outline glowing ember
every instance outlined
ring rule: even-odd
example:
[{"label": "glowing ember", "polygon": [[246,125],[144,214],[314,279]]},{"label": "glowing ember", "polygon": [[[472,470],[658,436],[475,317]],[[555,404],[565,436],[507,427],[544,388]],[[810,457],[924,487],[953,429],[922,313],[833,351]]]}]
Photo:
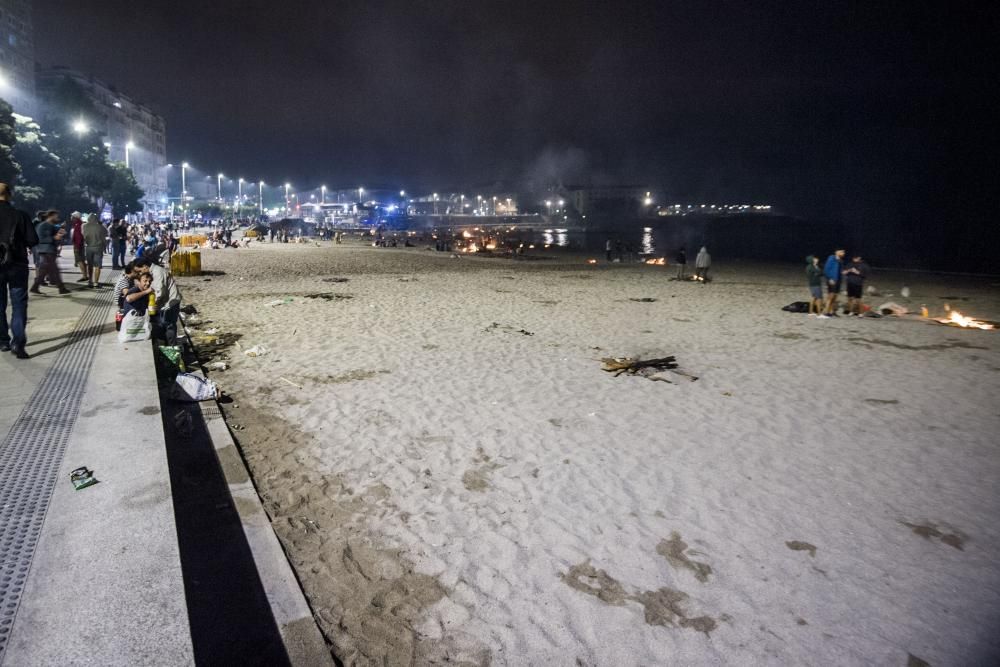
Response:
[{"label": "glowing ember", "polygon": [[486,244],[485,249],[488,250],[495,250],[497,246],[495,242],[490,242]]},{"label": "glowing ember", "polygon": [[479,250],[478,246],[474,243],[470,243],[464,250],[464,252],[473,253],[478,252]]},{"label": "glowing ember", "polygon": [[467,239],[472,237],[472,234],[468,231],[466,230],[462,232],[462,236]]},{"label": "glowing ember", "polygon": [[595,259],[588,259],[587,262],[589,264],[597,264],[599,260]]},{"label": "glowing ember", "polygon": [[666,259],[662,257],[660,258],[651,258],[646,260],[645,263],[649,265],[666,265]]},{"label": "glowing ember", "polygon": [[941,323],[966,328],[976,328],[984,330],[991,330],[995,328],[994,325],[963,315],[955,310],[950,310],[948,318],[940,318],[936,320]]}]

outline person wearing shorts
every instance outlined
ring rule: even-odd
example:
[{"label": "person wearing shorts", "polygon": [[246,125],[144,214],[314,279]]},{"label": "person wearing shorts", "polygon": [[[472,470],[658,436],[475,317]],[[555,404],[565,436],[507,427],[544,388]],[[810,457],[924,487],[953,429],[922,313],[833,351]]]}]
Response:
[{"label": "person wearing shorts", "polygon": [[76,282],[89,282],[89,272],[86,262],[85,245],[82,230],[83,221],[80,212],[74,211],[71,215],[70,221],[71,231],[71,236],[74,252],[74,265],[80,269],[81,276]]},{"label": "person wearing shorts", "polygon": [[828,316],[835,316],[836,302],[840,291],[843,268],[843,258],[847,252],[843,249],[837,249],[826,261],[823,271],[827,286],[827,298],[824,314]]},{"label": "person wearing shorts", "polygon": [[809,307],[809,315],[821,315],[823,311],[823,291],[822,287],[823,277],[823,271],[819,264],[819,258],[813,254],[806,257],[806,273],[808,285],[811,296]]},{"label": "person wearing shorts", "polygon": [[863,261],[862,257],[858,255],[853,257],[851,262],[845,270],[844,274],[846,285],[848,301],[847,310],[849,315],[861,316],[862,312],[862,303],[864,286],[864,282],[869,274],[870,270],[867,264]]},{"label": "person wearing shorts", "polygon": [[90,272],[89,276],[88,287],[94,287],[95,284],[100,285],[99,281],[103,259],[104,251],[106,247],[108,233],[95,214],[91,214],[82,228],[85,244],[85,259]]}]

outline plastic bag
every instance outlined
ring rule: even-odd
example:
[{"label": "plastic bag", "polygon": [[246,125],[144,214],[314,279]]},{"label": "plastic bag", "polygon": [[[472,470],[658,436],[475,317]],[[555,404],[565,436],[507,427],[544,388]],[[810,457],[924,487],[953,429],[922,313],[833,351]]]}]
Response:
[{"label": "plastic bag", "polygon": [[125,315],[122,321],[118,336],[119,343],[124,343],[144,341],[149,339],[151,335],[151,327],[148,314],[139,315],[136,311],[132,310]]},{"label": "plastic bag", "polygon": [[245,350],[244,354],[249,357],[258,357],[263,356],[269,353],[269,349],[262,345],[256,345],[252,347]]},{"label": "plastic bag", "polygon": [[178,373],[172,391],[172,399],[193,402],[216,399],[220,393],[215,382],[192,374],[184,373]]}]

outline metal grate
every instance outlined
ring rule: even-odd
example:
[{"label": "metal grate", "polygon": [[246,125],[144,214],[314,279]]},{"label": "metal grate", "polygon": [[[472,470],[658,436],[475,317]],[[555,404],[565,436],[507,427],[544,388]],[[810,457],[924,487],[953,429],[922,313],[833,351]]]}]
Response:
[{"label": "metal grate", "polygon": [[[112,303],[112,289],[104,288],[95,293],[90,304],[81,316],[68,340],[40,382],[4,440],[0,444],[0,577],[0,663],[2,663],[24,587],[69,436],[76,421],[81,400],[100,336],[108,322],[108,308]],[[109,275],[112,285],[118,280],[118,271]]]}]

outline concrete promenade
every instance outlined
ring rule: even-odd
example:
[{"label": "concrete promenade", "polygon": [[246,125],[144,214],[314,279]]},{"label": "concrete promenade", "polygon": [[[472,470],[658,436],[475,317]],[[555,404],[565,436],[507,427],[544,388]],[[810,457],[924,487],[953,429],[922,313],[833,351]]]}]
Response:
[{"label": "concrete promenade", "polygon": [[[0,368],[18,381],[2,383],[3,469],[39,479],[3,480],[6,496],[24,496],[27,488],[51,489],[49,498],[36,499],[36,532],[29,534],[27,516],[4,517],[3,537],[21,548],[4,553],[4,574],[21,572],[23,591],[0,659],[4,665],[78,664],[193,664],[194,657],[190,636],[151,343],[121,346],[115,337],[111,289],[82,289],[71,283],[78,274],[65,275],[72,294],[57,297],[53,288],[42,290],[52,296],[30,295],[28,328],[30,361],[3,357]],[[84,465],[95,471],[99,484],[77,491],[71,485],[69,471]],[[40,431],[46,436],[20,457],[52,461],[47,467],[31,461],[10,462],[11,454]],[[49,441],[62,437],[53,423],[67,431],[62,456]],[[60,393],[73,374],[79,376],[68,395]],[[29,502],[5,496],[5,502],[31,508]],[[32,553],[27,547],[31,537],[38,540]]]},{"label": "concrete promenade", "polygon": [[[114,298],[110,287],[93,290],[74,282],[80,275],[64,260],[59,262],[71,294],[58,297],[53,287],[29,298],[28,361],[0,354],[0,506],[0,666],[58,664],[107,665],[263,664],[326,665],[333,662],[215,402],[198,404],[161,401],[151,341],[121,345],[113,326]],[[98,484],[75,491],[68,473],[81,465],[93,470]],[[117,278],[108,270],[105,283]]]}]

